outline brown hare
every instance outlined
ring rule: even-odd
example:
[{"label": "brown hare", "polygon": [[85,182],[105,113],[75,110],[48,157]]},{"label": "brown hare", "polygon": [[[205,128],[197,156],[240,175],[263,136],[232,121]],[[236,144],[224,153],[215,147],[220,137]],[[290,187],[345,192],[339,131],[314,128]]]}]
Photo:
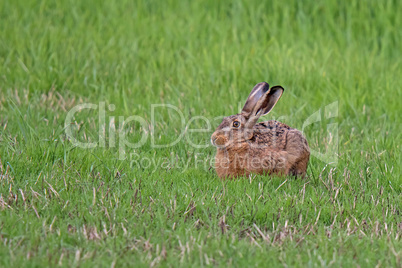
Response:
[{"label": "brown hare", "polygon": [[217,147],[217,151],[215,159],[215,168],[218,176],[222,178],[244,176],[251,174],[268,174],[287,175],[301,177],[305,176],[310,154],[309,147],[307,141],[300,131],[275,120],[257,123],[260,116],[268,114],[272,109],[280,98],[284,90],[281,86],[276,86],[269,88],[268,83],[263,82],[256,85],[251,92],[240,114],[232,115],[224,118],[211,137],[212,144]]}]

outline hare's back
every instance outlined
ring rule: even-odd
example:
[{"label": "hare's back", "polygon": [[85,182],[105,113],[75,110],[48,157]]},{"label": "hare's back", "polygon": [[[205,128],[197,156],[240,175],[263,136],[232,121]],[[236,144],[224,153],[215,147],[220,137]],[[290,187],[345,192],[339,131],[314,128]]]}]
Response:
[{"label": "hare's back", "polygon": [[271,120],[269,121],[261,122],[255,125],[256,128],[261,129],[261,128],[272,129],[272,130],[276,129],[281,130],[279,129],[285,130],[289,130],[294,129],[285,124],[275,120]]},{"label": "hare's back", "polygon": [[259,123],[254,126],[254,133],[253,142],[261,144],[261,143],[265,144],[273,149],[280,150],[284,150],[286,146],[287,132],[294,129],[287,125],[278,121],[274,120],[269,120],[271,121],[267,121]]}]

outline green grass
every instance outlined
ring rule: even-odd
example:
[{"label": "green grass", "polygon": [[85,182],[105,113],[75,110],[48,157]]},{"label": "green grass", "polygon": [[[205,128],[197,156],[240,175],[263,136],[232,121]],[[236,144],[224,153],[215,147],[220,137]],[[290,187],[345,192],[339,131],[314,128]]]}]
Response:
[{"label": "green grass", "polygon": [[[0,267],[39,266],[177,266],[249,266],[320,267],[325,266],[400,267],[402,254],[401,108],[402,26],[400,1],[235,1],[80,1],[0,1]],[[252,87],[260,81],[283,85],[285,93],[271,114],[262,120],[276,118],[301,130],[306,119],[317,111],[323,116],[321,121],[305,127],[304,132],[313,151],[325,152],[329,144],[328,124],[337,124],[339,137],[336,164],[330,164],[315,157],[311,158],[306,179],[257,176],[231,181],[220,181],[209,162],[216,150],[211,146],[197,149],[191,143],[208,144],[211,133],[219,123],[217,117],[237,113]],[[80,103],[115,104],[115,111],[106,110],[106,146],[89,149],[78,148],[66,137],[64,121],[69,110]],[[153,148],[151,137],[158,145],[173,142],[184,129],[176,111],[159,108],[151,136],[151,104],[170,104],[178,108],[186,122],[199,115],[212,120],[211,130],[203,133],[186,133],[178,143],[166,148]],[[98,111],[88,109],[76,114],[72,133],[82,141],[97,141],[99,134]],[[125,148],[126,155],[119,153],[119,116],[126,118],[134,115],[144,118],[148,128],[132,123],[125,127],[129,141],[137,143],[144,132],[149,136],[140,148]],[[339,112],[335,118],[325,118],[325,107],[334,102]],[[114,115],[116,123],[116,139],[110,137],[109,122]],[[206,122],[196,119],[188,128],[206,128]],[[155,165],[140,159],[154,159]]]}]

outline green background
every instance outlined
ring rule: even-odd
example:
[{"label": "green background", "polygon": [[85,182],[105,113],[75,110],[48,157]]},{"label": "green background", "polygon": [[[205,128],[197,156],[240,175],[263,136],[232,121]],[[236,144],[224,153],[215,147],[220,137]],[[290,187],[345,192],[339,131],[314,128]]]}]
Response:
[{"label": "green background", "polygon": [[[401,265],[402,204],[401,187],[401,55],[402,27],[399,1],[104,1],[4,1],[0,4],[0,266],[121,266],[125,265],[162,266],[279,266],[312,267],[333,266],[388,267]],[[208,145],[213,130],[219,123],[218,117],[237,113],[254,85],[261,81],[283,85],[285,93],[272,112],[261,120],[277,119],[301,130],[307,118],[318,111],[323,119],[302,129],[313,151],[325,153],[332,144],[327,125],[338,124],[338,147],[334,164],[311,157],[306,179],[258,176],[223,182],[216,175],[210,161],[216,151],[214,147],[194,148],[191,143]],[[115,105],[115,109],[106,111],[106,145],[90,149],[77,148],[65,135],[65,121],[68,111],[80,103]],[[99,110],[87,109],[76,114],[71,128],[78,140],[88,142],[99,141]],[[203,133],[186,133],[175,145],[165,148],[153,148],[151,137],[158,145],[173,142],[184,130],[179,113],[161,107],[152,125],[152,104],[170,104],[177,108],[186,124],[193,118],[190,128],[207,128],[205,121],[193,119],[202,116],[212,121],[210,130]],[[145,132],[148,139],[140,148],[126,148],[126,160],[119,159],[119,134],[125,132],[130,142],[136,143]],[[121,129],[119,116],[126,118],[136,115],[144,119],[148,127],[132,122]],[[338,113],[333,119],[325,116],[325,107],[335,102]],[[109,129],[112,116],[116,121],[115,145]],[[137,159],[154,159],[158,165]]]}]

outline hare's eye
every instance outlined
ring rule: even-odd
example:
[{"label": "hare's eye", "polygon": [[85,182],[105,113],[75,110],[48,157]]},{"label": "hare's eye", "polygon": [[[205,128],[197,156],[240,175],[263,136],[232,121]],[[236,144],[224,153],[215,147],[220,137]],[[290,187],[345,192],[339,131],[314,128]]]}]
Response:
[{"label": "hare's eye", "polygon": [[240,126],[240,122],[238,121],[234,121],[233,123],[233,127],[238,128]]}]

